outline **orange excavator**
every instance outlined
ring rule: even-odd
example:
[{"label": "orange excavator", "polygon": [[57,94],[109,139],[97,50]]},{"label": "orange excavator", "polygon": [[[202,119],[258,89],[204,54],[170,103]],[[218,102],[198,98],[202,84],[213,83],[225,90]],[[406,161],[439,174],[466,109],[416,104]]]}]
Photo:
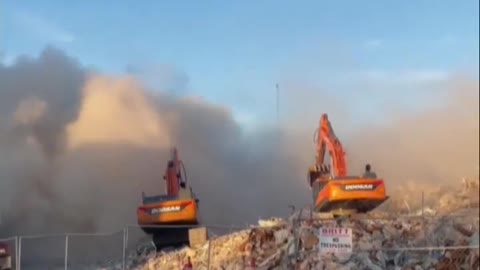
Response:
[{"label": "orange excavator", "polygon": [[145,233],[153,236],[153,242],[157,248],[180,246],[190,242],[189,235],[190,229],[195,228],[199,224],[198,211],[198,200],[187,182],[185,167],[182,161],[179,159],[177,149],[173,148],[171,154],[171,158],[168,162],[165,174],[163,178],[166,182],[166,195],[147,196],[142,191],[142,205],[137,208],[137,221]]},{"label": "orange excavator", "polygon": [[[385,185],[384,180],[377,177],[375,173],[369,171],[371,166],[367,164],[367,170],[365,174],[361,176],[353,176],[347,174],[346,154],[340,141],[335,135],[327,114],[322,114],[320,120],[318,129],[315,133],[314,139],[316,144],[316,161],[314,165],[309,168],[308,173],[309,184],[313,193],[314,211],[316,212],[333,214],[333,216],[347,216],[359,213],[366,213],[374,209],[387,200]],[[328,149],[331,164],[327,164],[325,154]]]}]

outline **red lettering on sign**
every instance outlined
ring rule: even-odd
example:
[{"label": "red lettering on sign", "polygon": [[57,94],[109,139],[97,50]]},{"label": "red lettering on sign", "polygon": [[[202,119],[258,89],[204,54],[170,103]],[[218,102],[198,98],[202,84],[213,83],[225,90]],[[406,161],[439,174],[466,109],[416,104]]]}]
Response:
[{"label": "red lettering on sign", "polygon": [[322,234],[331,235],[347,235],[349,230],[347,229],[349,228],[322,228],[321,231]]}]

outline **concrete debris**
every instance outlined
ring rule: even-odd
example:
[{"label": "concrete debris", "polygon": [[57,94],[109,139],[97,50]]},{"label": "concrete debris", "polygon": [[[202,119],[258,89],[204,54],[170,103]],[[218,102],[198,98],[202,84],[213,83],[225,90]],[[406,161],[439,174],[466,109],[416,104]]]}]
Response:
[{"label": "concrete debris", "polygon": [[[179,269],[187,257],[191,257],[196,269],[205,269],[210,259],[211,269],[245,269],[253,260],[258,269],[436,269],[457,269],[449,267],[462,267],[459,269],[478,269],[479,254],[478,247],[478,227],[474,228],[475,232],[469,236],[470,232],[458,228],[464,228],[470,226],[462,220],[449,221],[439,218],[426,220],[425,224],[410,219],[394,221],[385,221],[377,220],[373,222],[359,221],[343,224],[354,229],[354,250],[353,254],[333,255],[320,255],[317,248],[318,238],[311,230],[304,230],[300,235],[297,247],[289,252],[289,247],[295,245],[294,228],[288,226],[270,227],[266,228],[259,227],[213,240],[211,244],[196,250],[186,248],[182,250],[165,254],[160,254],[154,258],[150,258],[144,266],[135,269],[149,270],[158,269]],[[470,245],[477,245],[477,248],[435,249],[409,249],[410,247],[433,246],[463,246]],[[323,221],[314,221],[312,229],[318,229],[322,227],[336,225],[334,221]],[[423,233],[422,226],[430,233]],[[208,254],[209,247],[211,251],[209,258]],[[434,236],[439,234],[443,237]]]},{"label": "concrete debris", "polygon": [[[308,210],[295,211],[287,220],[276,218],[259,221],[259,226],[214,239],[200,249],[185,248],[177,251],[158,255],[148,259],[146,263],[133,269],[139,270],[170,269],[182,269],[182,263],[190,256],[195,270],[206,269],[209,263],[212,270],[223,269],[292,269],[296,270],[319,269],[419,269],[479,269],[479,204],[471,205],[471,197],[444,195],[437,198],[438,205],[414,211],[407,215],[392,217],[388,213],[376,212],[359,218],[335,220],[327,218],[323,215],[314,215]],[[318,232],[324,227],[343,227],[352,229],[353,252],[344,254],[324,254],[319,252],[319,241]],[[469,183],[469,188],[478,186]]]}]

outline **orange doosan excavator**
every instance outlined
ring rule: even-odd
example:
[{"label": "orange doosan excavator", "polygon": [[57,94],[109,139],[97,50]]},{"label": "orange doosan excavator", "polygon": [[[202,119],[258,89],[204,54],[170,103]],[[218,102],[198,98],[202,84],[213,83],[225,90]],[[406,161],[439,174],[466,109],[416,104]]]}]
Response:
[{"label": "orange doosan excavator", "polygon": [[192,241],[192,231],[196,232],[198,239],[198,230],[191,230],[199,225],[198,210],[198,200],[187,182],[185,167],[182,161],[179,159],[177,149],[173,148],[171,154],[171,158],[168,162],[164,178],[166,182],[166,195],[147,196],[142,192],[142,205],[137,208],[137,220],[145,233],[153,236],[153,241],[157,249],[165,247],[172,247],[186,244]]},{"label": "orange doosan excavator", "polygon": [[[347,174],[346,154],[340,141],[335,135],[327,114],[322,114],[318,129],[315,133],[316,153],[316,161],[314,165],[309,168],[308,176],[310,187],[313,193],[314,211],[316,212],[333,214],[333,216],[342,216],[368,212],[374,209],[388,199],[386,195],[385,185],[383,179],[377,178],[376,174],[370,171],[370,165],[366,165],[366,172],[361,176],[353,176]],[[325,156],[327,149],[329,154],[331,164],[327,164]]]}]

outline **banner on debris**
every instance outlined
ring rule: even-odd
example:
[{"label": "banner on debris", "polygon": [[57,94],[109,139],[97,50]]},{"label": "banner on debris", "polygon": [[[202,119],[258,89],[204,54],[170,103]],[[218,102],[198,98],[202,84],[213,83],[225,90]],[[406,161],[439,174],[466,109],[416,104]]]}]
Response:
[{"label": "banner on debris", "polygon": [[332,228],[320,228],[319,237],[319,249],[320,253],[351,253],[353,244],[352,243],[352,229],[350,228],[330,227]]}]

